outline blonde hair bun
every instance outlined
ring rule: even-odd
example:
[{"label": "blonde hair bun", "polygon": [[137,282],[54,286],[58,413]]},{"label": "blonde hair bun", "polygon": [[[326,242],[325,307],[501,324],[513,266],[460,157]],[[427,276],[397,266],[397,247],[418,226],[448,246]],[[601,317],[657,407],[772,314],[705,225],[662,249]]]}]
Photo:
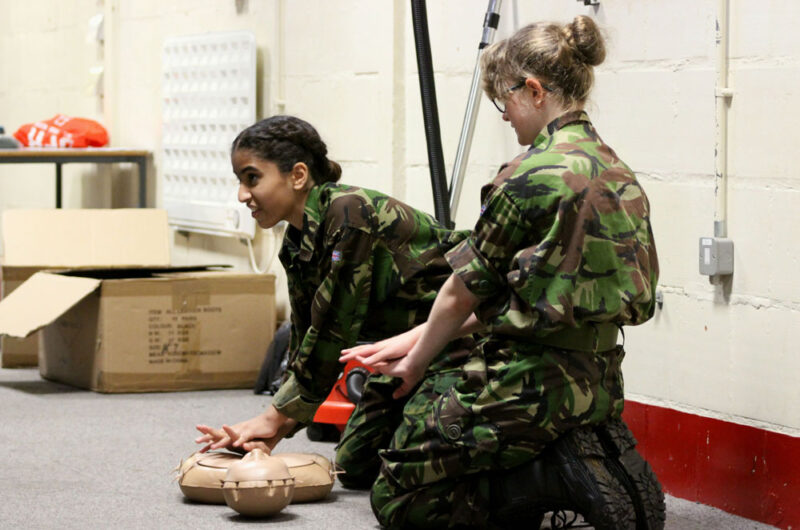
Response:
[{"label": "blonde hair bun", "polygon": [[563,29],[564,34],[569,44],[574,50],[576,59],[591,66],[597,66],[604,61],[606,54],[604,42],[601,32],[594,20],[587,16],[581,15],[575,17],[571,23],[565,25]]},{"label": "blonde hair bun", "polygon": [[483,87],[487,96],[492,99],[506,97],[509,84],[528,77],[537,77],[554,88],[553,94],[566,108],[583,105],[589,95],[594,80],[593,67],[602,63],[606,55],[604,39],[600,29],[592,18],[578,15],[571,23],[539,22],[527,25],[508,38],[497,42],[486,48],[481,57],[481,65],[483,72]]}]

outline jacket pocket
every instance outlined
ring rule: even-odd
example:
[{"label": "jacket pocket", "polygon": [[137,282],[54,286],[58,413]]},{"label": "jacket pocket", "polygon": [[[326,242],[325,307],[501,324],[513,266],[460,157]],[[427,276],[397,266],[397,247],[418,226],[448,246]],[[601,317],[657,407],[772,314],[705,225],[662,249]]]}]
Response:
[{"label": "jacket pocket", "polygon": [[454,447],[467,449],[474,458],[480,452],[495,453],[499,448],[497,427],[487,418],[479,414],[474,414],[470,403],[474,402],[475,394],[460,394],[455,387],[452,387],[438,399],[433,412],[436,431],[441,441]]}]

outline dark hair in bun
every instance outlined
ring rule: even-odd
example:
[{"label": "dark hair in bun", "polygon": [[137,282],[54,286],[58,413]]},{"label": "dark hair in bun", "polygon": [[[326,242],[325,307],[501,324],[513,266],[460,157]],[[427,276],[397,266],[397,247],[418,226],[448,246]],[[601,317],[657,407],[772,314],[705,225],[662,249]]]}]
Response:
[{"label": "dark hair in bun", "polygon": [[242,149],[251,151],[261,158],[275,163],[281,172],[290,172],[297,162],[304,162],[309,168],[311,176],[315,183],[336,182],[341,178],[341,168],[339,164],[327,158],[327,147],[314,127],[307,122],[297,117],[285,115],[277,115],[262,120],[243,130],[233,142],[231,152]]}]

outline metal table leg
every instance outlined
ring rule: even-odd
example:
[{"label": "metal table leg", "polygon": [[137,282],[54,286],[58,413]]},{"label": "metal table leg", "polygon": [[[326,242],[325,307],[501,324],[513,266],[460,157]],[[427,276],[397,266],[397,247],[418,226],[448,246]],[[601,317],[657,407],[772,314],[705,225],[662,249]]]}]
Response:
[{"label": "metal table leg", "polygon": [[139,173],[139,208],[146,208],[146,177],[147,161],[146,157],[143,157],[137,161]]},{"label": "metal table leg", "polygon": [[56,164],[56,208],[62,208],[62,165],[59,161]]}]

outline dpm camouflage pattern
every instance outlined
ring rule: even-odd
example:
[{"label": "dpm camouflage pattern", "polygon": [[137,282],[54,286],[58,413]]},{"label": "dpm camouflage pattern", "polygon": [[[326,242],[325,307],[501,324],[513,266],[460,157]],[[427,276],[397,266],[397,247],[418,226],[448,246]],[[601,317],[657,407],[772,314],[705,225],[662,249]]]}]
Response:
[{"label": "dpm camouflage pattern", "polygon": [[273,405],[283,413],[304,423],[310,422],[317,408],[327,396],[341,371],[340,351],[358,342],[380,340],[403,332],[425,320],[438,290],[451,272],[443,255],[467,234],[444,229],[433,217],[381,193],[351,186],[328,183],[311,188],[306,202],[302,231],[289,227],[279,256],[287,274],[292,323],[290,358],[285,380],[273,400]]},{"label": "dpm camouflage pattern", "polygon": [[383,462],[380,474],[372,489],[373,509],[381,524],[389,528],[443,528],[460,525],[472,528],[490,528],[491,500],[488,495],[489,473],[516,467],[535,457],[549,443],[565,432],[580,425],[597,424],[620,416],[623,406],[623,382],[621,368],[624,352],[622,346],[600,353],[568,351],[511,339],[484,338],[471,354],[459,377],[452,372],[429,375],[405,407],[403,418],[388,449],[379,453]]},{"label": "dpm camouflage pattern", "polygon": [[[401,382],[397,378],[379,374],[371,374],[365,383],[361,399],[346,425],[336,449],[336,465],[343,473],[336,476],[340,483],[347,488],[368,489],[372,486],[377,476],[381,463],[379,451],[387,448],[398,427],[402,422],[406,403],[414,393],[402,398],[393,398],[392,395]],[[461,368],[475,344],[470,337],[451,342],[444,352],[438,356],[425,371],[428,377],[436,376],[437,388],[449,388],[462,376]]]},{"label": "dpm camouflage pattern", "polygon": [[647,197],[632,172],[600,138],[585,112],[577,111],[555,120],[539,135],[531,148],[502,169],[494,181],[482,190],[482,213],[471,237],[448,254],[447,258],[454,270],[481,302],[477,315],[495,333],[525,336],[543,336],[558,329],[578,327],[587,323],[642,324],[653,315],[658,263],[650,222]]},{"label": "dpm camouflage pattern", "polygon": [[625,353],[621,345],[606,351],[583,351],[546,346],[548,334],[597,325],[641,324],[652,316],[658,264],[650,226],[648,201],[633,174],[598,136],[584,112],[566,114],[548,125],[528,151],[503,168],[493,183],[484,188],[482,211],[473,234],[446,256],[454,270],[480,302],[476,315],[492,330],[473,351],[457,383],[446,390],[434,374],[428,378],[406,407],[403,420],[388,450],[381,452],[383,464],[372,493],[373,509],[382,525],[392,528],[491,527],[488,475],[520,465],[536,456],[547,444],[575,426],[601,423],[622,413],[624,392],[621,365]]}]

